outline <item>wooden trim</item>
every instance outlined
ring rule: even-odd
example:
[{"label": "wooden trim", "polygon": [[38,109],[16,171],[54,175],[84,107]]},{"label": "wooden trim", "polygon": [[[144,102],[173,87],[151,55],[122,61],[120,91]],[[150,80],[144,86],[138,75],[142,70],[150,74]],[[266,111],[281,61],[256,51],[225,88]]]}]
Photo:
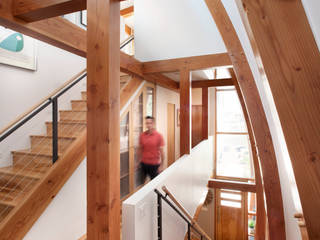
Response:
[{"label": "wooden trim", "polygon": [[134,12],[134,6],[130,6],[130,7],[125,8],[121,10],[120,11],[120,16],[125,17],[125,18],[128,17],[132,16]]},{"label": "wooden trim", "polygon": [[58,193],[86,156],[86,131],[84,131],[82,135],[75,140],[64,155],[59,158],[59,159],[50,169],[34,188],[24,199],[19,205],[14,208],[0,225],[0,231],[1,239],[3,240],[22,239],[45,210]]},{"label": "wooden trim", "polygon": [[175,72],[180,71],[181,68],[185,68],[189,70],[206,69],[206,68],[224,66],[229,66],[232,64],[229,57],[225,52],[221,54],[215,54],[198,56],[182,58],[170,59],[166,60],[162,60],[147,62],[143,62],[143,71],[145,74],[150,73],[171,72]]},{"label": "wooden trim", "polygon": [[186,69],[182,69],[180,72],[180,127],[180,156],[182,156],[186,154],[190,154],[192,136],[191,135],[191,113],[192,109],[191,102],[191,75],[190,71]]},{"label": "wooden trim", "polygon": [[225,189],[238,190],[244,192],[251,192],[255,193],[256,191],[256,185],[252,183],[240,182],[223,180],[215,179],[210,179],[208,182],[208,187],[211,188]]},{"label": "wooden trim", "polygon": [[202,90],[202,136],[203,140],[209,139],[208,138],[208,87],[203,87]]},{"label": "wooden trim", "polygon": [[144,81],[141,79],[136,77],[132,77],[132,78],[127,84],[120,92],[121,97],[120,98],[120,109],[122,109],[129,100],[131,97],[136,91],[142,83]]},{"label": "wooden trim", "polygon": [[232,86],[234,85],[234,81],[231,79],[215,79],[211,80],[192,80],[192,88],[196,88],[211,87],[228,86]]},{"label": "wooden trim", "polygon": [[246,108],[248,113],[258,152],[263,180],[263,184],[265,191],[266,210],[268,218],[268,223],[270,238],[274,240],[280,239],[282,240],[286,239],[284,213],[280,181],[276,157],[271,136],[270,131],[264,110],[256,84],[246,57],[240,41],[229,17],[221,1],[219,0],[205,0],[209,10],[220,32],[230,56],[240,89],[243,95]]},{"label": "wooden trim", "polygon": [[248,135],[248,132],[216,132],[216,134],[220,134],[231,135]]},{"label": "wooden trim", "polygon": [[76,75],[71,78],[71,79],[67,81],[62,85],[50,94],[44,98],[38,103],[22,114],[17,117],[16,119],[11,122],[6,126],[0,130],[0,135],[1,135],[7,130],[16,124],[21,120],[31,113],[37,108],[42,105],[50,98],[57,94],[60,91],[71,83],[87,71],[84,69]]},{"label": "wooden trim", "polygon": [[281,2],[273,0],[267,1],[263,0],[254,5],[251,1],[238,1],[238,7],[254,51],[255,59],[259,59],[258,64],[262,81],[267,81],[269,84],[285,138],[293,169],[308,232],[310,240],[319,238],[320,220],[320,211],[314,211],[320,208],[320,151],[320,130],[319,126],[320,110],[319,106],[320,98],[319,78],[320,74],[320,53],[307,17],[302,1],[288,1]]},{"label": "wooden trim", "polygon": [[102,0],[87,1],[88,30],[87,35],[87,104],[88,108],[87,117],[87,225],[87,235],[88,239],[97,239],[120,240],[120,86],[119,82],[120,76],[120,2],[117,0],[108,1]]},{"label": "wooden trim", "polygon": [[53,17],[61,16],[67,14],[80,11],[86,9],[87,1],[85,0],[13,0],[13,12],[14,16],[22,19],[28,22],[32,22],[41,20]]}]

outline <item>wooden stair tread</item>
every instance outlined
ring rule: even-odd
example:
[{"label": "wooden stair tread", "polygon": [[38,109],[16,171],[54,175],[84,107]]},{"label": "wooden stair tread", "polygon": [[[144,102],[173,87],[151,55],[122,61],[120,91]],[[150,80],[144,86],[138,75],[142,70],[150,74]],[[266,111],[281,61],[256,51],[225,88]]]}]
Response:
[{"label": "wooden stair tread", "polygon": [[82,100],[71,100],[71,102],[85,102],[86,104],[87,100],[80,99]]},{"label": "wooden stair tread", "polygon": [[[52,139],[52,136],[44,135],[30,135],[31,138],[39,138],[48,139]],[[77,137],[67,136],[58,136],[58,139],[66,139],[75,140],[76,138]]]},{"label": "wooden stair tread", "polygon": [[26,169],[10,166],[11,167],[6,167],[0,168],[0,174],[2,173],[14,175],[31,178],[40,179],[43,175],[44,174],[37,171],[34,171],[30,169]]},{"label": "wooden stair tread", "polygon": [[48,157],[52,158],[52,153],[46,152],[42,152],[34,151],[31,149],[24,149],[22,150],[16,150],[11,152],[14,154],[18,154],[39,156]]},{"label": "wooden stair tread", "polygon": [[13,191],[12,193],[8,194],[6,194],[2,192],[0,192],[0,204],[5,205],[9,207],[14,207],[18,205],[25,196],[26,194],[25,192],[21,192]]}]

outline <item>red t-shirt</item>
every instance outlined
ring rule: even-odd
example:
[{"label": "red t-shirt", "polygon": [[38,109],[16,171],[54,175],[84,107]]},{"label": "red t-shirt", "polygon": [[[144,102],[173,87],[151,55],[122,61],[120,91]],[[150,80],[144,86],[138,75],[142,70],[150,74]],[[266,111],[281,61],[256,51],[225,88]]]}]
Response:
[{"label": "red t-shirt", "polygon": [[153,130],[151,134],[147,132],[143,132],[140,136],[140,145],[142,152],[142,159],[141,161],[146,164],[155,165],[157,165],[161,163],[160,156],[160,147],[164,147],[164,141],[162,135],[155,130]]}]

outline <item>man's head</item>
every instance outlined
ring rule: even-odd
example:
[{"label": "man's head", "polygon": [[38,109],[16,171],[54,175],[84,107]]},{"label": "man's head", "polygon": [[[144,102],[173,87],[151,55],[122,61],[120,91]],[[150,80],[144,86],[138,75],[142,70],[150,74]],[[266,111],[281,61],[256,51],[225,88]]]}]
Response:
[{"label": "man's head", "polygon": [[149,132],[151,130],[154,129],[154,117],[150,116],[147,116],[145,119],[146,127]]}]

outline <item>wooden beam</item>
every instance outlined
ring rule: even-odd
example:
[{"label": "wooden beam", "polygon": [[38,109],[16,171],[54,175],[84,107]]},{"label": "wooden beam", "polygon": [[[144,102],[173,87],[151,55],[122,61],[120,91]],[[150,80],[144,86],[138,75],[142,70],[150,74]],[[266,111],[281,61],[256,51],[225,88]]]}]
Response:
[{"label": "wooden beam", "polygon": [[191,109],[192,111],[191,104],[191,73],[188,69],[184,68],[180,70],[180,156],[182,156],[186,154],[190,154],[191,144]]},{"label": "wooden beam", "polygon": [[238,83],[243,96],[251,124],[251,125],[260,159],[260,164],[263,178],[263,182],[265,193],[266,207],[270,239],[281,240],[286,239],[285,226],[282,196],[277,161],[267,120],[257,87],[240,41],[229,17],[221,1],[219,0],[206,0],[207,5],[224,41],[234,68]]},{"label": "wooden beam", "polygon": [[234,86],[234,82],[233,79],[229,78],[231,79],[219,79],[201,80],[193,80],[192,83],[192,88],[196,88],[211,87],[229,86]]},{"label": "wooden beam", "polygon": [[221,54],[215,54],[199,56],[190,57],[173,59],[155,61],[147,62],[143,62],[143,72],[146,73],[172,72],[176,72],[183,68],[190,70],[204,69],[212,67],[228,66],[232,65],[229,56],[225,53]]},{"label": "wooden beam", "polygon": [[141,78],[133,77],[126,85],[122,90],[121,88],[120,95],[120,109],[122,109],[127,103],[131,97],[134,93],[139,87],[143,81]]},{"label": "wooden beam", "polygon": [[143,78],[148,81],[156,84],[161,86],[175,91],[179,91],[179,83],[175,81],[170,78],[158,73],[153,73],[155,74],[145,74],[144,73]]},{"label": "wooden beam", "polygon": [[88,28],[87,80],[87,104],[88,108],[87,117],[87,240],[103,239],[110,240],[120,240],[120,125],[120,86],[119,82],[120,76],[120,3],[116,0],[104,1],[106,0],[89,0],[87,3]]},{"label": "wooden beam", "polygon": [[245,0],[237,2],[239,9],[255,50],[256,59],[260,59],[258,64],[262,78],[267,78],[277,110],[291,160],[299,193],[306,225],[310,239],[319,239],[320,220],[320,211],[314,211],[320,208],[320,143],[319,139],[320,133],[319,123],[320,115],[320,68],[320,53],[301,0],[289,1],[262,0],[257,3]]},{"label": "wooden beam", "polygon": [[128,17],[133,15],[134,11],[134,6],[130,6],[130,7],[125,8],[121,10],[120,11],[120,15],[123,17]]},{"label": "wooden beam", "polygon": [[86,8],[87,0],[13,0],[13,15],[24,20],[28,22],[32,22],[41,20],[53,17],[61,16],[67,14],[87,9]]},{"label": "wooden beam", "polygon": [[202,87],[202,139],[204,140],[208,139],[208,87]]},{"label": "wooden beam", "polygon": [[253,161],[255,178],[256,188],[257,189],[256,194],[256,218],[255,236],[255,240],[266,240],[266,215],[264,203],[264,191],[262,183],[261,168],[259,162],[259,157],[257,152],[256,143],[253,132],[251,124],[243,96],[235,74],[233,69],[229,69],[230,74],[232,77],[239,99],[247,126],[251,149]]},{"label": "wooden beam", "polygon": [[28,23],[13,16],[12,11],[13,4],[12,0],[8,0],[4,1],[1,1],[0,8],[0,25],[11,29],[24,34],[45,42],[57,47],[73,53],[83,57],[87,56],[86,55],[86,31],[65,19],[59,17],[48,19],[33,23]]},{"label": "wooden beam", "polygon": [[210,179],[208,182],[208,187],[211,188],[225,189],[242,191],[243,192],[251,192],[255,193],[256,191],[256,185],[252,183],[240,182],[225,180],[214,179]]}]

